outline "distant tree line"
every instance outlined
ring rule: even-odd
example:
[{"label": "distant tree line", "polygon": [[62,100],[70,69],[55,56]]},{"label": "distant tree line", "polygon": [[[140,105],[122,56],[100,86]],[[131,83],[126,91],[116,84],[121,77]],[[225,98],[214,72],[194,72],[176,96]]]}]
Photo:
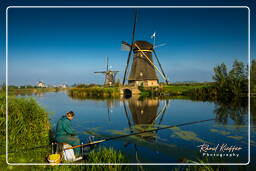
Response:
[{"label": "distant tree line", "polygon": [[[214,71],[213,80],[216,81],[216,86],[218,93],[224,96],[241,96],[242,94],[246,94],[248,91],[248,66],[245,66],[244,63],[237,60],[236,60],[233,62],[232,69],[228,71],[227,66],[223,63],[214,67],[213,69]],[[255,61],[252,62],[255,63]]]},{"label": "distant tree line", "polygon": [[[8,85],[8,89],[10,90],[15,89],[19,89],[34,88],[40,88],[40,87],[32,85],[23,85],[19,86],[13,85]],[[3,85],[1,87],[2,90],[5,90],[6,89],[6,85],[4,82]]]},{"label": "distant tree line", "polygon": [[252,60],[250,70],[250,81],[251,85],[250,83],[251,93],[256,93],[256,60],[254,60],[256,59]]}]

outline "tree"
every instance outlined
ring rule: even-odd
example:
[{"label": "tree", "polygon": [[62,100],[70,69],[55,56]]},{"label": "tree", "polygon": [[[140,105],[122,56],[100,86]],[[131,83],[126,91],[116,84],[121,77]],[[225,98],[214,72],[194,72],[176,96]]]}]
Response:
[{"label": "tree", "polygon": [[236,60],[233,63],[232,68],[228,74],[229,79],[230,81],[230,85],[233,93],[237,95],[238,95],[242,92],[246,91],[247,89],[247,73],[244,65],[243,62],[238,62],[240,61]]},{"label": "tree", "polygon": [[218,87],[222,88],[226,88],[227,84],[228,75],[227,72],[227,68],[225,64],[223,63],[219,65],[218,65],[215,67],[214,67],[213,71],[214,69],[214,74],[212,78],[218,83]]},{"label": "tree", "polygon": [[250,77],[251,89],[251,93],[256,93],[256,60],[254,60],[256,59],[252,60],[250,70]]}]

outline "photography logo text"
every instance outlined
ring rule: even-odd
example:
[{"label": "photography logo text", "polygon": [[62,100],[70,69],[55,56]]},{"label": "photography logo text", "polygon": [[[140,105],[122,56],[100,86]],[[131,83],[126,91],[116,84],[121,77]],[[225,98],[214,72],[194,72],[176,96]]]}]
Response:
[{"label": "photography logo text", "polygon": [[238,146],[233,145],[229,146],[228,144],[218,144],[215,146],[211,146],[208,144],[205,143],[198,146],[196,146],[200,148],[200,154],[201,152],[203,156],[212,157],[239,157],[239,151],[243,148]]}]

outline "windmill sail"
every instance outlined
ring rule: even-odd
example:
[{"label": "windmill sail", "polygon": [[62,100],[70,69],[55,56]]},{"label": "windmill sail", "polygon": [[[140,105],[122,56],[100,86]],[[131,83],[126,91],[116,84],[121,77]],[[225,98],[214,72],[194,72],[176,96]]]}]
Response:
[{"label": "windmill sail", "polygon": [[[131,53],[132,55],[133,46],[132,46],[131,46],[128,56],[126,65],[123,79],[123,85],[124,85],[126,77],[127,71],[130,61]],[[136,8],[135,14],[133,28],[132,34],[132,38],[131,45],[133,45],[134,40],[135,36],[136,27],[137,19],[137,10]]]},{"label": "windmill sail", "polygon": [[122,41],[121,45],[121,49],[125,51],[130,51],[131,49],[131,44],[130,46],[127,42],[123,41]]},{"label": "windmill sail", "polygon": [[115,78],[117,74],[119,71],[113,71],[109,69],[109,61],[107,56],[106,59],[106,71],[102,71],[94,72],[95,73],[101,73],[105,75],[105,78],[104,85],[108,86],[112,86],[115,82]]},{"label": "windmill sail", "polygon": [[[133,86],[159,86],[159,81],[156,72],[157,70],[159,73],[166,82],[168,84],[167,78],[165,74],[157,56],[154,50],[157,46],[155,46],[155,42],[156,32],[154,32],[151,36],[151,38],[155,40],[153,45],[150,43],[146,41],[141,41],[143,40],[137,41],[135,39],[135,35],[137,19],[137,11],[136,11],[134,20],[131,45],[126,42],[122,41],[121,45],[123,50],[129,50],[129,52],[125,69],[123,80],[123,85],[125,84],[127,72],[128,72],[128,67],[130,71],[128,78],[128,85]],[[154,63],[152,54],[154,53],[155,56],[159,66],[160,66],[160,70]],[[130,62],[132,53],[133,53],[132,62],[131,67],[129,67]],[[162,45],[157,45],[160,46],[164,46],[164,44],[160,44]]]}]

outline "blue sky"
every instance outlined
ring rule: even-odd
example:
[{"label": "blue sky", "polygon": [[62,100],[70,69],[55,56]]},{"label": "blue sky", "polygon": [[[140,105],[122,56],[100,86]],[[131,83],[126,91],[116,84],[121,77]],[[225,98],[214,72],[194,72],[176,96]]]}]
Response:
[{"label": "blue sky", "polygon": [[[87,8],[79,9],[21,9],[11,8],[9,11],[9,27],[8,31],[9,39],[9,84],[19,85],[34,84],[41,79],[48,84],[58,84],[65,83],[69,84],[80,83],[103,83],[104,79],[103,75],[99,75],[92,73],[95,71],[100,71],[105,69],[105,57],[108,56],[110,60],[110,64],[114,70],[119,70],[117,77],[122,80],[124,69],[128,54],[128,51],[121,51],[121,40],[131,42],[131,37],[134,9],[91,9]],[[152,8],[148,9],[139,9],[138,22],[135,37],[136,40],[146,40],[152,42],[150,36],[155,30],[157,33],[156,44],[166,43],[166,46],[158,47],[157,52],[163,67],[171,82],[184,81],[211,81],[214,66],[223,62],[227,64],[230,68],[235,58],[246,63],[247,63],[248,33],[248,12],[247,8],[225,9],[176,9],[172,8],[164,9],[159,9]],[[1,65],[5,62],[1,61]]]}]

